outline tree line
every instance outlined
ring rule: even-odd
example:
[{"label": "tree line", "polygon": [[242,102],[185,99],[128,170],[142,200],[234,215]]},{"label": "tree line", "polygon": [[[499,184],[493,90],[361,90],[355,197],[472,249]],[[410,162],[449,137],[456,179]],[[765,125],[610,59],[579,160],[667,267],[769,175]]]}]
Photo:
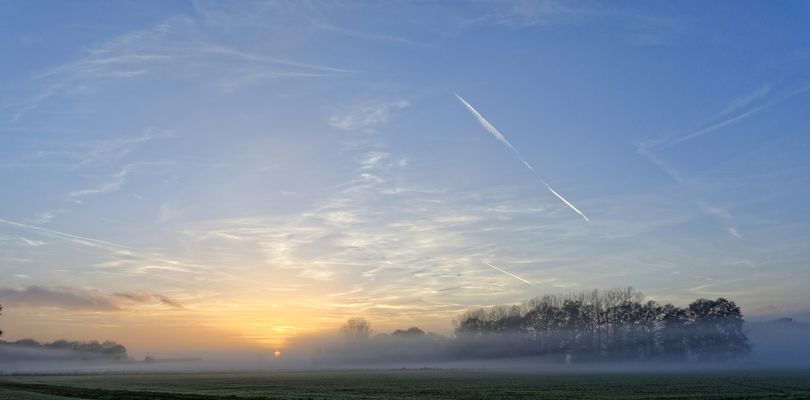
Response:
[{"label": "tree line", "polygon": [[684,307],[644,300],[642,293],[630,288],[548,295],[535,298],[516,305],[502,305],[466,310],[454,320],[455,338],[445,338],[431,333],[429,342],[423,331],[416,327],[373,336],[370,324],[364,318],[352,318],[341,328],[353,352],[364,345],[366,349],[383,348],[388,352],[401,339],[419,340],[421,345],[433,346],[428,356],[439,359],[457,359],[542,357],[560,362],[626,361],[649,360],[678,362],[697,361],[717,362],[731,360],[750,353],[751,347],[743,327],[744,321],[740,308],[732,301],[722,298],[714,300],[699,299]]},{"label": "tree line", "polygon": [[602,359],[617,360],[636,360],[659,359],[675,361],[724,361],[748,354],[751,348],[743,328],[744,320],[740,309],[734,302],[723,298],[695,300],[685,308],[644,300],[644,296],[632,288],[624,288],[542,296],[517,305],[504,305],[469,310],[461,314],[456,321],[456,334],[457,350],[478,356],[525,356],[548,355],[561,357],[565,361],[583,360],[594,361]]},{"label": "tree line", "polygon": [[[127,350],[123,345],[110,341],[99,342],[95,341],[84,342],[76,341],[59,340],[52,342],[40,342],[33,339],[23,339],[12,342],[8,342],[0,339],[0,351],[4,348],[36,350],[52,350],[61,351],[61,354],[67,354],[74,358],[85,359],[103,359],[123,361],[129,359]],[[0,314],[4,307],[0,305]],[[2,335],[2,330],[0,330],[0,335]]]},{"label": "tree line", "polygon": [[129,359],[126,348],[122,345],[115,342],[109,341],[100,342],[96,341],[81,342],[77,341],[58,340],[53,342],[42,343],[32,339],[23,339],[12,342],[0,341],[0,351],[4,348],[38,350],[51,350],[60,351],[60,354],[80,359],[100,359],[124,361]]}]

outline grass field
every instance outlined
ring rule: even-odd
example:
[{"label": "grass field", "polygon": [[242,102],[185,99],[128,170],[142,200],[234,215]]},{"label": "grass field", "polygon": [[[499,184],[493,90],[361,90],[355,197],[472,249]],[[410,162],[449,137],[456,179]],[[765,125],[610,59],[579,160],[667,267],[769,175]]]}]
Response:
[{"label": "grass field", "polygon": [[421,371],[270,372],[264,373],[84,375],[38,376],[14,376],[0,377],[0,400],[107,399],[111,400],[158,399],[380,399],[535,399],[551,398],[574,399],[727,399],[734,398],[757,399],[810,399],[810,372],[768,373],[735,373],[645,374],[562,374],[486,372],[428,370]]}]

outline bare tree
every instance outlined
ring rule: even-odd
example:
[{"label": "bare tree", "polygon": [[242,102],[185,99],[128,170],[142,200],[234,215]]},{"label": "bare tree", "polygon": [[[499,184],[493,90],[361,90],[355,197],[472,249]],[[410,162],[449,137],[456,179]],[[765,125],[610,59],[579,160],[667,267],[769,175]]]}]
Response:
[{"label": "bare tree", "polygon": [[347,321],[341,329],[347,339],[354,340],[362,339],[366,339],[370,337],[371,333],[371,327],[368,321],[361,317],[355,317],[347,320]]}]

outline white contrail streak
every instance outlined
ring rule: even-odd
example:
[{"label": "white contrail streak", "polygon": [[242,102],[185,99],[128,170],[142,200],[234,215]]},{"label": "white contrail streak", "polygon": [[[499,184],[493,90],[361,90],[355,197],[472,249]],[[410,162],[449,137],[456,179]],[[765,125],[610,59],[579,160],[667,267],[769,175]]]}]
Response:
[{"label": "white contrail streak", "polygon": [[93,247],[99,247],[109,249],[110,247],[120,249],[129,249],[129,247],[111,242],[71,234],[52,230],[36,226],[10,221],[4,219],[0,219],[0,223],[35,231],[51,237],[55,237],[86,245]]},{"label": "white contrail streak", "polygon": [[537,287],[537,285],[527,280],[508,272],[497,267],[489,263],[485,264],[498,271],[510,276],[523,282],[530,285]]},{"label": "white contrail streak", "polygon": [[527,168],[541,181],[546,188],[567,206],[581,216],[585,221],[590,222],[589,218],[550,186],[535,170],[531,164],[527,162],[520,152],[490,123],[469,103],[460,96],[454,93],[454,94],[458,99],[478,121],[480,125],[499,141],[509,148]]},{"label": "white contrail streak", "polygon": [[478,121],[480,125],[497,139],[505,145],[515,153],[521,160],[525,164],[531,169],[533,168],[524,160],[522,156],[502,134],[490,123],[470,104],[457,94],[453,93],[462,103],[473,115]]},{"label": "white contrail streak", "polygon": [[563,202],[570,208],[578,214],[588,222],[590,222],[589,218],[585,215],[571,203],[558,193],[550,186],[547,183],[543,182],[547,189]]}]

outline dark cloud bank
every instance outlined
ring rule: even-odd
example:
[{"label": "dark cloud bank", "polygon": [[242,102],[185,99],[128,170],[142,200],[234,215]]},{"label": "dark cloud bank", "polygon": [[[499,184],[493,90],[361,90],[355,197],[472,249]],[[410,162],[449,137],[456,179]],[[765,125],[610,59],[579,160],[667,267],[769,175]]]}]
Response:
[{"label": "dark cloud bank", "polygon": [[30,286],[24,289],[0,288],[0,303],[8,307],[48,307],[64,309],[100,311],[111,311],[120,310],[132,305],[143,304],[159,304],[176,308],[183,308],[181,304],[165,296],[146,292],[126,293],[107,293],[91,289],[81,289],[62,287]]}]

